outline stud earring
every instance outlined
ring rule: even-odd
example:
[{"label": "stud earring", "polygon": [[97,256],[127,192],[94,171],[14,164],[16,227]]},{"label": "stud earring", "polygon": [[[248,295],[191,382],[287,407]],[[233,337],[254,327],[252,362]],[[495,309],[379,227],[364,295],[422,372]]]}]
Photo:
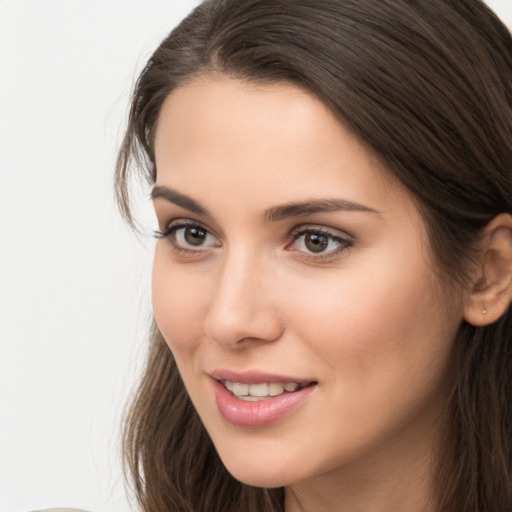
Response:
[{"label": "stud earring", "polygon": [[483,313],[485,316],[487,313],[487,311],[485,306],[484,304]]}]

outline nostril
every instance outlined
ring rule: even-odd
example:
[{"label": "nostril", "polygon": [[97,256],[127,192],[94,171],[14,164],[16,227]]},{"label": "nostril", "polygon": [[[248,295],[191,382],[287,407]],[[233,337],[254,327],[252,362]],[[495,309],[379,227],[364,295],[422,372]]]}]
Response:
[{"label": "nostril", "polygon": [[213,304],[209,313],[205,320],[204,329],[207,336],[219,345],[232,348],[245,346],[249,343],[273,342],[281,338],[284,331],[283,324],[280,320],[277,309],[271,309],[265,306],[260,308],[260,304],[248,304],[246,300],[244,304],[239,304],[235,307],[217,303]]}]

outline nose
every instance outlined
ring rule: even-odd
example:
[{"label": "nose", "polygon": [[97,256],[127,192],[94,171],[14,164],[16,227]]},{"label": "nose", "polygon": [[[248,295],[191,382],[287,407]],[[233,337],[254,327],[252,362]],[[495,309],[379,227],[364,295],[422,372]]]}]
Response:
[{"label": "nose", "polygon": [[207,335],[218,344],[227,348],[240,348],[252,342],[272,342],[278,340],[282,335],[284,328],[277,305],[273,299],[276,285],[274,272],[270,263],[240,251],[226,257],[223,263],[216,282],[206,319],[204,328]]}]

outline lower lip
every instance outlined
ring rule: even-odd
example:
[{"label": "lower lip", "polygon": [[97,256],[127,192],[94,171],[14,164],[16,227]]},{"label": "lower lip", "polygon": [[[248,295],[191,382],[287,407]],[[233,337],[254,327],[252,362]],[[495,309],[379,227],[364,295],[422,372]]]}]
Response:
[{"label": "lower lip", "polygon": [[288,392],[275,397],[271,397],[257,401],[245,401],[236,397],[229,391],[225,387],[221,382],[214,380],[213,383],[216,401],[219,411],[226,421],[233,425],[248,428],[259,428],[271,425],[280,421],[292,413],[298,407],[302,405],[316,387],[316,385],[312,385],[295,392]]}]

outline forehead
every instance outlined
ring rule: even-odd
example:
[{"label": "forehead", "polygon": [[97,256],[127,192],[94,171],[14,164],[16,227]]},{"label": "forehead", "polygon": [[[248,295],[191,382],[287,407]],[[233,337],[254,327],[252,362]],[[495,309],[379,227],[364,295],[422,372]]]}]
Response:
[{"label": "forehead", "polygon": [[385,167],[373,150],[354,135],[352,131],[317,98],[294,85],[283,83],[261,85],[244,82],[221,76],[199,79],[176,90],[168,96],[162,107],[156,132],[155,145],[157,184],[163,184],[189,192],[193,190],[200,194],[202,189],[219,194],[227,190],[238,196],[257,195],[265,202],[287,202],[295,195],[323,196],[327,193],[341,193],[348,200],[362,199],[379,202],[390,195],[409,195]]}]

